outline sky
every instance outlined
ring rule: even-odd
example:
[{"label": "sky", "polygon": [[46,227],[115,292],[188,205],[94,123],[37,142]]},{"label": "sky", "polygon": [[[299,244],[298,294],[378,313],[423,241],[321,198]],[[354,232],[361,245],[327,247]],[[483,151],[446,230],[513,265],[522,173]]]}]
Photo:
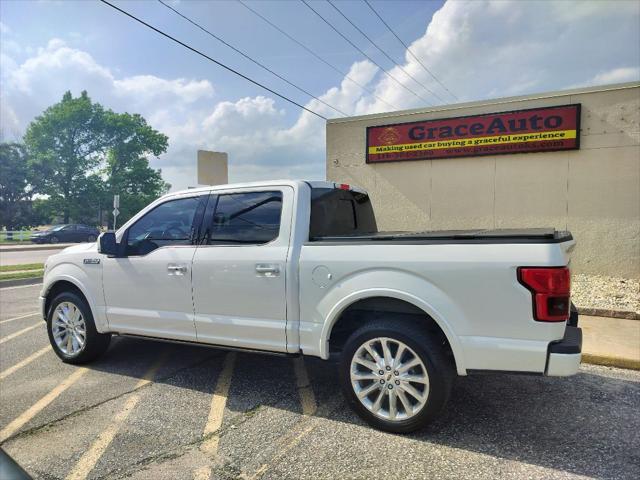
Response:
[{"label": "sky", "polygon": [[[573,88],[640,80],[640,2],[633,0],[611,1],[540,1],[514,0],[394,1],[370,0],[371,5],[409,48],[409,52],[362,0],[334,0],[335,6],[387,54],[382,53],[325,0],[309,1],[311,6],[362,51],[357,50],[300,1],[246,0],[246,4],[335,67],[335,71],[236,1],[210,1],[165,0],[169,5],[294,84],[321,99],[323,104],[260,68],[154,0],[113,1],[116,5],[206,54],[327,118],[343,116],[326,103],[349,116]],[[150,162],[176,190],[196,185],[196,150],[201,149],[229,152],[229,178],[231,182],[283,178],[325,179],[325,121],[221,68],[139,24],[98,1],[26,0],[0,0],[0,131],[3,140],[18,140],[35,117],[69,90],[75,95],[86,89],[92,99],[117,112],[141,113],[154,128],[169,136],[169,151]]]}]

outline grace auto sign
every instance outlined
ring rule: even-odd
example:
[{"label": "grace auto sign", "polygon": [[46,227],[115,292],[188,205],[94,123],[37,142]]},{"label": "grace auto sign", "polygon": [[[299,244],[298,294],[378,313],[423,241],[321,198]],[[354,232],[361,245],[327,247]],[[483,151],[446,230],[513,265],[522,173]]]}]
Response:
[{"label": "grace auto sign", "polygon": [[580,115],[580,104],[569,105],[442,119],[368,127],[366,134],[366,162],[371,163],[490,155],[579,149]]}]

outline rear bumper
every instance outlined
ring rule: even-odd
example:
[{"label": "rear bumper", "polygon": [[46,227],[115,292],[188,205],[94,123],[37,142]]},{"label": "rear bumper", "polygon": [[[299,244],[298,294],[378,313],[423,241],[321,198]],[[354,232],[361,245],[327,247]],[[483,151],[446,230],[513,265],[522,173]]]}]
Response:
[{"label": "rear bumper", "polygon": [[568,322],[563,339],[556,342],[552,342],[549,346],[548,351],[547,364],[545,374],[548,376],[569,376],[577,373],[581,362],[582,336],[582,330],[576,326],[571,326],[572,323],[577,325],[577,315]]}]

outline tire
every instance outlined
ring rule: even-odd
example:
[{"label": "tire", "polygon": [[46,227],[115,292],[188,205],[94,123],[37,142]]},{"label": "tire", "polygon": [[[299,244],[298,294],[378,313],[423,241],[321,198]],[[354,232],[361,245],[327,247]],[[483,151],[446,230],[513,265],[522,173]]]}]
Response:
[{"label": "tire", "polygon": [[[440,414],[448,399],[456,373],[454,366],[436,339],[413,321],[399,316],[383,320],[373,320],[354,332],[346,342],[340,360],[340,383],[345,396],[357,414],[370,425],[385,431],[397,433],[408,433],[424,427]],[[395,357],[403,345],[404,349],[399,359],[392,358],[391,366],[384,360],[382,345],[384,339],[391,357]],[[368,365],[378,368],[377,372],[356,362],[355,358],[369,361]],[[395,396],[395,416],[392,412],[391,396]],[[369,353],[372,349],[379,355],[377,360]],[[407,368],[416,359],[420,362],[415,367]],[[421,396],[422,400],[410,393],[410,389]],[[358,397],[358,392],[366,397],[362,400]],[[371,377],[364,380],[356,380],[363,377]],[[383,396],[380,404],[376,401]],[[365,349],[367,343],[370,350]]]},{"label": "tire", "polygon": [[[96,330],[94,320],[90,309],[84,298],[73,292],[62,292],[54,298],[47,314],[47,331],[52,348],[63,362],[77,365],[87,363],[101,356],[108,348],[111,338],[111,334],[101,334]],[[75,335],[70,332],[65,325],[75,325]],[[82,332],[84,332],[84,344],[81,344]]]},{"label": "tire", "polygon": [[91,234],[87,236],[87,242],[91,243],[95,242],[97,237],[95,235]]},{"label": "tire", "polygon": [[53,244],[59,243],[59,241],[58,237],[54,235],[54,236],[51,237],[49,241],[52,245]]}]

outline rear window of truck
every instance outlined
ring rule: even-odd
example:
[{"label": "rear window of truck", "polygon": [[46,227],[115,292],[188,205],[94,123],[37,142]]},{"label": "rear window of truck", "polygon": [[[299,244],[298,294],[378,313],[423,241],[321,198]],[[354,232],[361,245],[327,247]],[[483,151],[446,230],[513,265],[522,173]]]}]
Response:
[{"label": "rear window of truck", "polygon": [[348,190],[329,188],[312,188],[311,197],[310,240],[326,236],[343,236],[367,234],[377,232],[377,226],[371,202],[367,194]]}]

